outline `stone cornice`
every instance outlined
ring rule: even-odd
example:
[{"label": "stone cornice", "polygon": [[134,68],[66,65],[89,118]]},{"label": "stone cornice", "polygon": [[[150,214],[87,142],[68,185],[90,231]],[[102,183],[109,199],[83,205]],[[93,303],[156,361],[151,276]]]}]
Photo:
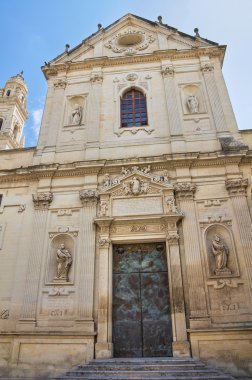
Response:
[{"label": "stone cornice", "polygon": [[[115,173],[120,173],[122,166],[125,166],[125,159],[118,159],[114,160],[99,160],[90,162],[88,161],[77,162],[66,164],[54,164],[30,166],[23,168],[4,170],[0,171],[0,183],[31,181],[37,181],[42,178],[53,178],[83,176],[89,174],[103,175],[108,172],[112,174]],[[176,154],[148,157],[143,157],[136,159],[130,159],[126,162],[128,166],[141,165],[145,166],[150,164],[153,171],[170,169],[171,170],[180,167],[185,167],[189,168],[200,167],[223,166],[230,164],[240,165],[245,164],[252,165],[252,153],[251,151],[244,155],[243,153],[239,153],[224,155],[220,152],[214,152],[209,154],[197,153]],[[17,150],[22,154],[22,149]],[[11,150],[7,152],[10,154]]]},{"label": "stone cornice", "polygon": [[154,51],[153,53],[143,54],[138,54],[131,56],[110,57],[106,56],[94,58],[87,59],[83,61],[75,62],[69,62],[57,64],[53,64],[49,67],[43,65],[42,70],[46,78],[48,79],[52,76],[56,76],[60,72],[67,72],[75,70],[91,69],[98,66],[101,67],[107,67],[112,66],[125,65],[137,63],[149,63],[166,59],[173,60],[177,59],[192,58],[198,58],[202,56],[208,56],[211,58],[219,57],[222,63],[224,57],[225,51],[225,46],[218,46],[213,47],[202,47],[185,50],[180,50],[174,49]]}]

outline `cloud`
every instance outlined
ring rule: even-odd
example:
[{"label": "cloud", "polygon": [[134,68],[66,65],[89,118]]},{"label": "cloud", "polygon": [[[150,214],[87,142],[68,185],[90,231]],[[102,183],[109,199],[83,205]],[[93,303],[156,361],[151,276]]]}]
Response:
[{"label": "cloud", "polygon": [[33,131],[37,139],[39,133],[41,122],[42,117],[43,113],[43,108],[39,108],[37,109],[36,109],[31,112],[32,114],[33,123],[31,128]]}]

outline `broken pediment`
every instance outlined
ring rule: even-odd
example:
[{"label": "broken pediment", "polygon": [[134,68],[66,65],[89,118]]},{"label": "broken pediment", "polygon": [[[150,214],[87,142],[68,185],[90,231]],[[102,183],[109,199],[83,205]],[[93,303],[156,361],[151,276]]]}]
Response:
[{"label": "broken pediment", "polygon": [[169,190],[173,191],[173,186],[169,183],[168,175],[166,171],[161,175],[153,174],[150,170],[150,166],[141,168],[134,166],[130,168],[122,167],[121,175],[117,176],[113,178],[110,174],[105,174],[104,181],[100,191],[102,193],[110,194],[112,197],[123,196],[137,196],[147,194],[160,194],[164,190]]}]

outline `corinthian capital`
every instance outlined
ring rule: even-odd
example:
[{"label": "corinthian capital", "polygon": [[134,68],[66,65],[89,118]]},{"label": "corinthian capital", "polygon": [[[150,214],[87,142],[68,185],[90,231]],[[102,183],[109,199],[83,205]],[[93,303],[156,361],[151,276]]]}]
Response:
[{"label": "corinthian capital", "polygon": [[185,182],[183,183],[179,183],[174,186],[174,188],[175,192],[178,197],[178,198],[182,199],[184,198],[189,199],[193,199],[193,194],[195,193],[196,189],[196,185],[191,183],[187,183]]},{"label": "corinthian capital", "polygon": [[99,195],[98,191],[95,189],[84,189],[86,190],[81,190],[79,193],[80,199],[82,202],[83,206],[96,206]]},{"label": "corinthian capital", "polygon": [[53,199],[53,194],[50,192],[43,192],[45,193],[41,193],[33,194],[32,196],[35,210],[36,209],[42,210],[46,210],[50,207],[49,206]]},{"label": "corinthian capital", "polygon": [[98,83],[96,84],[101,84],[103,80],[103,75],[99,73],[95,73],[97,74],[92,74],[92,76],[90,78],[91,83],[95,84]]},{"label": "corinthian capital", "polygon": [[201,70],[203,73],[209,73],[214,71],[214,65],[211,63],[204,63],[203,65],[202,63]]},{"label": "corinthian capital", "polygon": [[168,66],[164,67],[161,71],[161,73],[164,78],[169,77],[173,77],[174,75],[174,68],[171,66]]},{"label": "corinthian capital", "polygon": [[226,180],[225,184],[226,188],[228,191],[230,196],[242,195],[246,195],[246,189],[248,185],[248,179],[228,179],[230,180]]}]

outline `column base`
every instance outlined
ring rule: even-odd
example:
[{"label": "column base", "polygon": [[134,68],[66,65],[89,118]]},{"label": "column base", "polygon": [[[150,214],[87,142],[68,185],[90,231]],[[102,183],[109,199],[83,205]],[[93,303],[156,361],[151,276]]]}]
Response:
[{"label": "column base", "polygon": [[113,356],[113,343],[99,343],[99,342],[95,344],[95,358],[112,358]]},{"label": "column base", "polygon": [[173,355],[173,357],[191,357],[190,343],[187,341],[176,341],[172,343]]}]

